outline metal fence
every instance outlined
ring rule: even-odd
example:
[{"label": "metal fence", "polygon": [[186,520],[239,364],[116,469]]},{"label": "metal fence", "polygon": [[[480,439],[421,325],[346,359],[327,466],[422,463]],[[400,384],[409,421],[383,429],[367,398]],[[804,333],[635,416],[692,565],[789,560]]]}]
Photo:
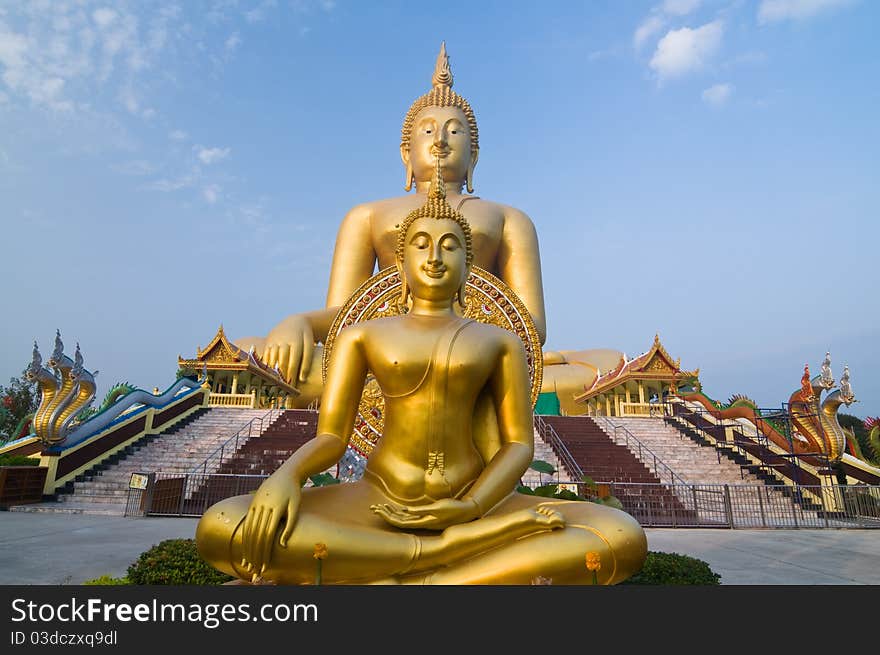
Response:
[{"label": "metal fence", "polygon": [[[797,486],[684,484],[600,483],[596,485],[572,482],[564,484],[567,489],[575,486],[584,497],[595,497],[598,488],[621,501],[625,510],[646,527],[717,528],[880,528],[880,486],[855,485],[841,486]],[[223,499],[254,492],[268,475],[184,474],[151,473],[146,489],[130,489],[125,515],[201,516],[207,508]]]},{"label": "metal fence", "polygon": [[620,500],[626,510],[645,527],[774,528],[880,528],[880,486],[819,486],[688,484],[662,485],[608,482],[609,493]]},{"label": "metal fence", "polygon": [[250,493],[256,490],[269,475],[217,474],[190,473],[186,474],[157,472],[149,474],[146,489],[129,489],[125,515],[130,516],[154,515],[159,516],[199,517],[212,505],[226,498]]}]

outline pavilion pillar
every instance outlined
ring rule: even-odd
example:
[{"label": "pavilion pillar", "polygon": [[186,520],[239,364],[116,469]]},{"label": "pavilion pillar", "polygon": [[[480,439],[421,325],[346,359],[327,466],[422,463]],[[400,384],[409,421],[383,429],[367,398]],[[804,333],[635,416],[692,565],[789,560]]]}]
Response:
[{"label": "pavilion pillar", "polygon": [[612,415],[611,408],[610,397],[606,393],[605,398],[606,412],[605,416],[610,416]]},{"label": "pavilion pillar", "polygon": [[639,404],[645,404],[645,391],[643,383],[640,379],[637,383],[638,384],[639,400]]},{"label": "pavilion pillar", "polygon": [[235,372],[232,377],[231,394],[236,394],[238,389],[239,372]]}]

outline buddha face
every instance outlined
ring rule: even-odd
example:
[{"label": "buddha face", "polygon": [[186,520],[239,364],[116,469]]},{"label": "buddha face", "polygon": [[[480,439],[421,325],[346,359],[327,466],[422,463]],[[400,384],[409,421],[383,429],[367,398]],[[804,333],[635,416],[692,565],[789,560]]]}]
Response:
[{"label": "buddha face", "polygon": [[459,186],[465,181],[476,162],[476,153],[472,152],[470,136],[466,117],[463,111],[456,107],[444,107],[431,106],[423,108],[416,116],[410,136],[410,150],[401,149],[401,155],[404,162],[412,172],[416,182],[426,182],[431,180],[436,159],[440,159],[444,181]]},{"label": "buddha face", "polygon": [[428,217],[416,219],[408,229],[403,254],[403,274],[414,298],[434,301],[452,299],[466,280],[467,272],[467,256],[464,233],[458,223],[449,219],[437,219]]}]

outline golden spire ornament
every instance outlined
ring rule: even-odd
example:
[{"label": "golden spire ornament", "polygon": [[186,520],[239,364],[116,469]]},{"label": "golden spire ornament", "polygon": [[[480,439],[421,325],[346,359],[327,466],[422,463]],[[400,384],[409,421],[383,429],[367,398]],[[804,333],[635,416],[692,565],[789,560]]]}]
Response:
[{"label": "golden spire ornament", "polygon": [[442,41],[440,50],[435,65],[435,69],[432,78],[432,87],[445,86],[451,88],[453,85],[453,77],[449,63],[449,58],[446,52],[445,41]]}]

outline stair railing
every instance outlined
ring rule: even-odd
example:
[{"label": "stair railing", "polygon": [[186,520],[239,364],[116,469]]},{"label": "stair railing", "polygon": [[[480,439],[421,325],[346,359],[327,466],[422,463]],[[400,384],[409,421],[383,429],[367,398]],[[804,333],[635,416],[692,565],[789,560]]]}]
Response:
[{"label": "stair railing", "polygon": [[743,425],[737,422],[729,426],[734,432],[731,449],[725,441],[723,447],[717,437],[694,420],[698,418],[710,423],[714,421],[716,425],[725,426],[725,421],[720,422],[709,412],[705,408],[681,401],[679,410],[670,414],[671,418],[680,426],[693,430],[701,437],[713,445],[720,461],[722,447],[725,451],[732,450],[752,464],[746,465],[740,464],[741,476],[745,479],[742,471],[750,467],[756,467],[766,476],[776,479],[779,484],[787,484],[781,476],[761,458],[749,451],[743,444],[749,443],[761,446],[770,451],[768,439],[753,426],[755,437],[751,437],[744,432]]},{"label": "stair railing", "polygon": [[662,482],[666,477],[671,485],[687,485],[688,483],[676,473],[624,426],[612,423],[609,417],[603,416],[591,417],[596,421],[602,419],[605,425],[605,433],[611,431],[613,440],[617,443],[622,443],[644,463],[653,462],[653,471]]},{"label": "stair railing", "polygon": [[241,427],[231,436],[227,439],[202,462],[191,469],[188,473],[206,475],[220,469],[225,457],[234,455],[238,450],[240,446],[247,442],[252,436],[260,436],[285,410],[272,407],[265,415],[253,418]]},{"label": "stair railing", "polygon": [[546,443],[550,445],[562,465],[566,468],[573,479],[579,482],[583,480],[584,476],[584,472],[573,457],[565,444],[553,427],[544,420],[541,416],[536,414],[534,417],[534,424],[536,429]]}]

